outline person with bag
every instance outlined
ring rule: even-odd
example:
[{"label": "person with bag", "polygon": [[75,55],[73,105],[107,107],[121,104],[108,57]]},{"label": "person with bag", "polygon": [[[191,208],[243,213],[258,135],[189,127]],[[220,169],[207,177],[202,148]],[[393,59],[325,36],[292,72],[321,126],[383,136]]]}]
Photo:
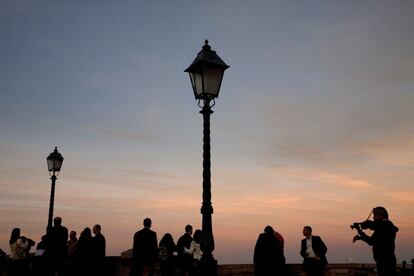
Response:
[{"label": "person with bag", "polygon": [[171,276],[176,275],[176,271],[177,269],[176,264],[175,255],[177,252],[177,248],[172,236],[170,233],[166,233],[161,240],[159,244],[159,255],[160,265],[161,275],[164,276]]}]

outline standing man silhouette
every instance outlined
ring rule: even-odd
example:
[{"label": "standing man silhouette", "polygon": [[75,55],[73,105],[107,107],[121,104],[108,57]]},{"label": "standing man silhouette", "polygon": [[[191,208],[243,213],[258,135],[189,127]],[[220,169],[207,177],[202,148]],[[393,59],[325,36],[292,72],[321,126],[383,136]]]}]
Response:
[{"label": "standing man silhouette", "polygon": [[300,254],[304,259],[303,264],[307,275],[312,276],[323,276],[323,271],[327,263],[326,255],[327,251],[327,247],[319,236],[312,236],[312,228],[309,226],[305,226],[303,230],[303,234],[306,238],[301,241],[301,249]]},{"label": "standing man silhouette", "polygon": [[63,275],[64,271],[64,264],[67,259],[68,255],[67,247],[68,233],[68,229],[62,225],[62,217],[55,217],[53,221],[54,226],[49,229],[47,234],[46,253],[46,258],[48,265],[49,275],[55,276],[57,271],[59,276]]},{"label": "standing man silhouette", "polygon": [[156,232],[150,230],[152,223],[151,218],[145,218],[143,222],[144,228],[134,234],[133,242],[132,261],[133,261],[130,273],[128,274],[131,276],[139,276],[146,275],[153,276],[155,272],[155,264],[158,259],[158,246]]},{"label": "standing man silhouette", "polygon": [[93,251],[92,261],[93,265],[93,269],[96,273],[98,275],[102,275],[106,272],[105,266],[106,246],[106,242],[105,238],[101,232],[101,226],[98,224],[94,225],[92,232],[93,231],[94,235],[92,239]]},{"label": "standing man silhouette", "polygon": [[177,252],[178,254],[177,259],[180,271],[180,276],[184,276],[191,272],[192,264],[193,260],[193,256],[185,251],[185,248],[190,248],[192,240],[193,227],[190,225],[186,225],[185,228],[185,232],[179,239],[177,243]]}]

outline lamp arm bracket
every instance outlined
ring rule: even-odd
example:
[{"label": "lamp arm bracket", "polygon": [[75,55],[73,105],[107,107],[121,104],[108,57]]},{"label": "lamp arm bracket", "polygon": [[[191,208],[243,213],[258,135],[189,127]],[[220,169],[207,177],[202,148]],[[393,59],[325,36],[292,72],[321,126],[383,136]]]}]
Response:
[{"label": "lamp arm bracket", "polygon": [[[206,107],[210,109],[214,106],[215,106],[216,103],[214,98],[210,98],[212,99],[198,99],[198,103],[197,101],[198,106],[202,109],[205,109]],[[203,105],[200,103],[203,102]]]},{"label": "lamp arm bracket", "polygon": [[214,105],[215,106],[216,103],[214,97],[209,103],[211,102],[212,104],[211,103],[210,107],[211,109]]}]

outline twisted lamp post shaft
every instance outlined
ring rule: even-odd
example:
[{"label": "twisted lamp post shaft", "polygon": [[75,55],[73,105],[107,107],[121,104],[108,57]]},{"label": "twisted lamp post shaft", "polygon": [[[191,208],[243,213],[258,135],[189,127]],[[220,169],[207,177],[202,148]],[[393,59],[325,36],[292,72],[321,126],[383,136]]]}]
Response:
[{"label": "twisted lamp post shaft", "polygon": [[211,201],[211,167],[210,144],[210,116],[213,112],[208,101],[205,101],[202,109],[200,112],[203,116],[203,200],[201,209],[202,219],[202,234],[201,249],[203,253],[200,263],[201,271],[202,275],[211,276],[217,275],[217,263],[212,254],[215,248],[212,227],[212,217],[213,209]]},{"label": "twisted lamp post shaft", "polygon": [[54,204],[55,190],[55,185],[57,177],[56,177],[54,173],[51,177],[51,189],[50,200],[49,211],[48,222],[47,229],[49,229],[52,227],[53,213]]}]

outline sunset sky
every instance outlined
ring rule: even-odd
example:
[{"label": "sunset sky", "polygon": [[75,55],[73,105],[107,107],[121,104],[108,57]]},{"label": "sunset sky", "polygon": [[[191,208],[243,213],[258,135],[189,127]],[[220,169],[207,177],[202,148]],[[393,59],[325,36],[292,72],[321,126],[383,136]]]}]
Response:
[{"label": "sunset sky", "polygon": [[142,219],[150,217],[159,239],[169,231],[177,242],[186,224],[201,228],[202,158],[202,119],[191,89],[190,79],[184,71],[200,51],[205,39],[230,68],[226,71],[218,100],[211,118],[213,228],[216,245],[214,255],[220,263],[251,263],[256,239],[266,225],[271,225],[284,236],[287,263],[302,262],[299,252],[303,225],[311,225],[328,245],[328,262],[373,262],[371,248],[364,243],[352,244],[353,231],[348,227],[352,222],[365,220],[373,207],[381,205],[388,209],[391,219],[399,228],[396,253],[399,262],[413,259],[414,252],[414,1],[364,0],[335,1],[263,0],[160,1],[52,0],[0,0],[0,248],[9,252],[8,240],[13,227],[20,227],[23,234],[38,242],[47,224],[50,190],[46,159],[56,145],[65,159],[56,185],[55,214],[61,216],[65,226],[80,233],[83,228],[99,223],[107,241],[107,255],[117,255],[132,247],[132,235],[142,227]]}]

